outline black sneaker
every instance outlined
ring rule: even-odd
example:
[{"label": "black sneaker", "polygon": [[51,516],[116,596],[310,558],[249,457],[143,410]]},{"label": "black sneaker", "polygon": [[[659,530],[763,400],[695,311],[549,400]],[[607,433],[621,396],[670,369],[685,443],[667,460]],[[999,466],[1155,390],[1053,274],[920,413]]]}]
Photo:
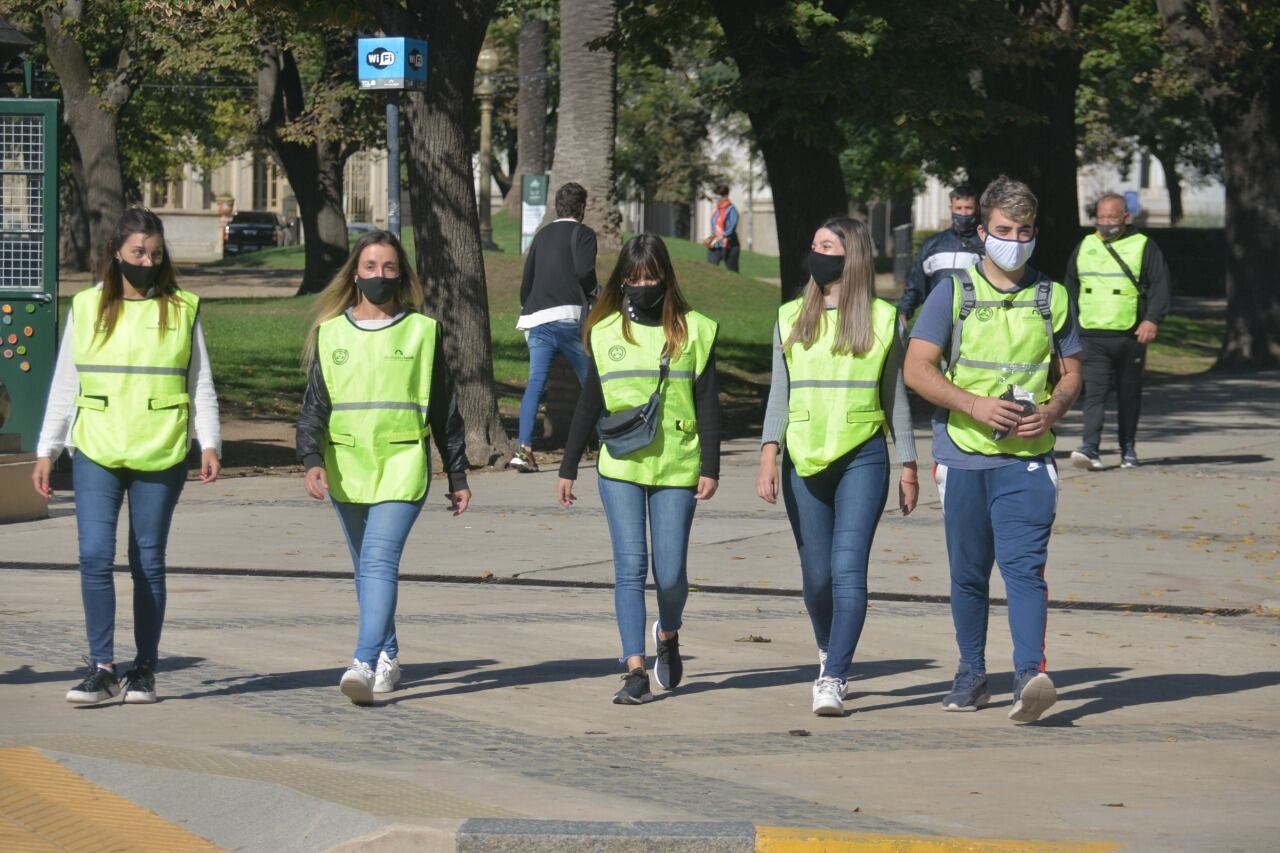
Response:
[{"label": "black sneaker", "polygon": [[93,704],[101,702],[119,695],[121,688],[116,676],[114,669],[108,669],[89,663],[90,670],[83,680],[75,687],[68,691],[66,695],[66,701],[77,704]]},{"label": "black sneaker", "polygon": [[652,700],[649,677],[643,668],[637,667],[623,677],[624,685],[613,697],[613,704],[638,705]]},{"label": "black sneaker", "polygon": [[514,469],[521,473],[537,473],[539,469],[531,447],[526,445],[520,445],[515,454],[507,463],[507,467]]},{"label": "black sneaker", "polygon": [[661,639],[659,633],[659,624],[656,620],[651,627],[656,650],[656,657],[654,675],[659,687],[668,690],[678,687],[681,682],[683,673],[683,667],[679,649],[679,640],[678,635],[666,640]]},{"label": "black sneaker", "polygon": [[127,671],[122,680],[124,687],[124,693],[123,702],[129,704],[148,704],[156,702],[155,677],[154,671],[151,667],[144,664],[139,664]]}]

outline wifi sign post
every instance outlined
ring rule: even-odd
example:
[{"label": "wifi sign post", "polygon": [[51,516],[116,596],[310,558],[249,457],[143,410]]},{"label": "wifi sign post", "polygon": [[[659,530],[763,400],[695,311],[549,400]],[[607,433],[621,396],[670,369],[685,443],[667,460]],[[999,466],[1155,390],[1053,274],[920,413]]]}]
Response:
[{"label": "wifi sign post", "polygon": [[386,36],[357,39],[357,74],[360,90],[387,91],[388,211],[387,229],[399,236],[401,229],[399,127],[399,92],[406,90],[422,90],[426,88],[427,76],[427,41],[418,39]]}]

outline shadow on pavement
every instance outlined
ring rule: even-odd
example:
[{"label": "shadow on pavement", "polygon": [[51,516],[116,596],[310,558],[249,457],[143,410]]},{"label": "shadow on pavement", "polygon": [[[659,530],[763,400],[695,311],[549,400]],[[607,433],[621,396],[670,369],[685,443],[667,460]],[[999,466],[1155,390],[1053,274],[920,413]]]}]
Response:
[{"label": "shadow on pavement", "polygon": [[[1165,674],[1122,679],[1067,692],[1059,691],[1059,701],[1091,700],[1077,707],[1050,714],[1043,723],[1048,726],[1068,726],[1081,719],[1121,709],[1157,703],[1174,702],[1201,697],[1229,694],[1280,684],[1280,671],[1263,671],[1239,675],[1191,674]],[[1078,683],[1087,679],[1066,680],[1076,671],[1061,672],[1063,683]],[[1054,679],[1059,681],[1059,674],[1053,674]]]},{"label": "shadow on pavement", "polygon": [[[44,672],[37,672],[29,665],[23,665],[15,669],[0,674],[0,685],[22,685],[61,682],[78,682],[86,675],[86,667],[82,666],[75,669]],[[186,669],[201,664],[205,659],[201,657],[177,656],[162,658],[157,674],[162,681],[164,673]],[[122,673],[129,667],[122,660],[117,666],[117,672]]]},{"label": "shadow on pavement", "polygon": [[[899,701],[887,701],[880,704],[855,709],[860,713],[934,704],[940,704],[951,688],[952,680],[946,680],[883,692],[869,691],[855,691],[851,686],[848,699],[878,697]],[[1120,673],[1127,672],[1128,668],[1096,667],[1049,673],[1061,695],[1062,688],[1093,681],[1118,679]],[[989,673],[988,688],[993,697],[1000,698],[986,707],[1001,707],[1010,704],[1014,676],[1012,672]]]},{"label": "shadow on pavement", "polygon": [[[202,685],[225,685],[207,690],[192,692],[182,695],[167,697],[171,700],[184,700],[262,692],[267,692],[328,687],[336,688],[344,669],[339,667],[328,667],[320,669],[306,670],[255,676],[205,680]],[[496,662],[491,660],[462,660],[410,665],[402,667],[402,684],[407,672],[413,673],[421,680],[439,672],[454,672],[484,666]]]},{"label": "shadow on pavement", "polygon": [[[385,704],[460,695],[492,689],[528,687],[532,685],[570,681],[585,678],[601,678],[619,672],[617,664],[611,660],[594,658],[546,661],[527,665],[469,672],[460,671],[477,668],[451,664],[421,665],[421,670],[415,665],[402,665],[401,690],[422,686],[438,686],[444,688],[410,695],[396,696],[387,700]],[[442,671],[452,667],[460,672],[453,677],[432,678],[426,683],[429,670]],[[473,662],[482,665],[495,662]]]}]

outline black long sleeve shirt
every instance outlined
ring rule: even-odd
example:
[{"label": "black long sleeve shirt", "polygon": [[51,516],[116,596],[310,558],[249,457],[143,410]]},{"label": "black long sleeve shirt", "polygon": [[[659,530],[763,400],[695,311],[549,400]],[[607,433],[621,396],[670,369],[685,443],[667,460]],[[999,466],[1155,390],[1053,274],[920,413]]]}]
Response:
[{"label": "black long sleeve shirt", "polygon": [[[448,479],[450,493],[469,488],[466,473],[469,464],[465,452],[465,426],[457,405],[456,390],[444,356],[442,337],[438,335],[432,376],[428,422]],[[310,369],[302,409],[296,425],[296,452],[305,469],[324,466],[323,456],[332,404],[319,359],[314,359]],[[424,442],[430,468],[430,450]]]},{"label": "black long sleeve shirt", "polygon": [[[1167,315],[1171,307],[1171,278],[1169,268],[1161,250],[1154,240],[1148,238],[1138,276],[1140,293],[1137,320],[1132,328],[1125,330],[1090,329],[1081,327],[1080,331],[1081,337],[1115,337],[1132,335],[1141,321],[1149,321],[1158,325]],[[1069,259],[1063,282],[1074,304],[1078,306],[1080,283],[1077,265],[1080,245],[1076,246]]]},{"label": "black long sleeve shirt", "polygon": [[[721,422],[715,348],[713,343],[705,369],[695,378],[694,387],[695,412],[700,446],[700,476],[718,479],[720,471]],[[590,359],[588,377],[578,401],[570,428],[559,474],[564,479],[576,480],[581,457],[604,409],[603,389],[594,359]],[[658,321],[635,314],[631,320],[644,325],[661,325]]]}]

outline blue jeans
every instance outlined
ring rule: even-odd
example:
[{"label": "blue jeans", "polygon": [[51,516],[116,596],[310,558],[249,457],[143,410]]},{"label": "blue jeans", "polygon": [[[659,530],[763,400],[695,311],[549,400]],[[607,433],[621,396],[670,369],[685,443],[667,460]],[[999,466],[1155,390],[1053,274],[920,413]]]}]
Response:
[{"label": "blue jeans", "polygon": [[813,476],[801,477],[787,455],[782,482],[784,501],[798,547],[801,565],[803,595],[818,647],[828,653],[823,675],[845,680],[866,619],[868,562],[871,546],[888,493],[889,469],[886,440],[881,432]]},{"label": "blue jeans", "polygon": [[530,375],[520,406],[519,445],[531,446],[540,401],[545,388],[551,365],[557,353],[564,356],[575,373],[581,385],[585,385],[588,368],[588,358],[583,347],[580,324],[576,321],[563,321],[540,325],[529,330],[527,342],[530,356]]},{"label": "blue jeans", "polygon": [[333,501],[353,560],[359,611],[358,639],[353,658],[375,667],[381,651],[391,658],[398,657],[398,644],[394,621],[397,600],[399,564],[407,538],[425,501],[425,497],[413,502],[391,501],[373,504],[362,504]]},{"label": "blue jeans", "polygon": [[964,470],[937,465],[935,476],[942,499],[951,584],[951,607],[961,661],[984,673],[989,601],[989,581],[994,561],[999,564],[1008,597],[1008,616],[1013,643],[1015,672],[1044,668],[1044,642],[1047,620],[1047,585],[1044,579],[1048,543],[1056,514],[1057,474],[1051,456],[984,470]]},{"label": "blue jeans", "polygon": [[129,532],[128,556],[133,583],[134,634],[136,651],[135,664],[156,667],[166,602],[165,553],[172,516],[186,480],[185,461],[161,471],[149,472],[103,467],[80,452],[73,454],[73,482],[75,494],[82,596],[91,658],[94,663],[114,662],[115,594],[113,573],[117,526],[122,502],[128,494]]},{"label": "blue jeans", "polygon": [[646,536],[646,515],[653,545],[652,564],[657,596],[660,631],[679,631],[688,594],[687,571],[688,542],[697,501],[693,487],[652,487],[600,476],[599,490],[610,531],[615,567],[615,610],[622,646],[621,662],[632,656],[644,656],[646,631],[645,584],[650,564]]}]

